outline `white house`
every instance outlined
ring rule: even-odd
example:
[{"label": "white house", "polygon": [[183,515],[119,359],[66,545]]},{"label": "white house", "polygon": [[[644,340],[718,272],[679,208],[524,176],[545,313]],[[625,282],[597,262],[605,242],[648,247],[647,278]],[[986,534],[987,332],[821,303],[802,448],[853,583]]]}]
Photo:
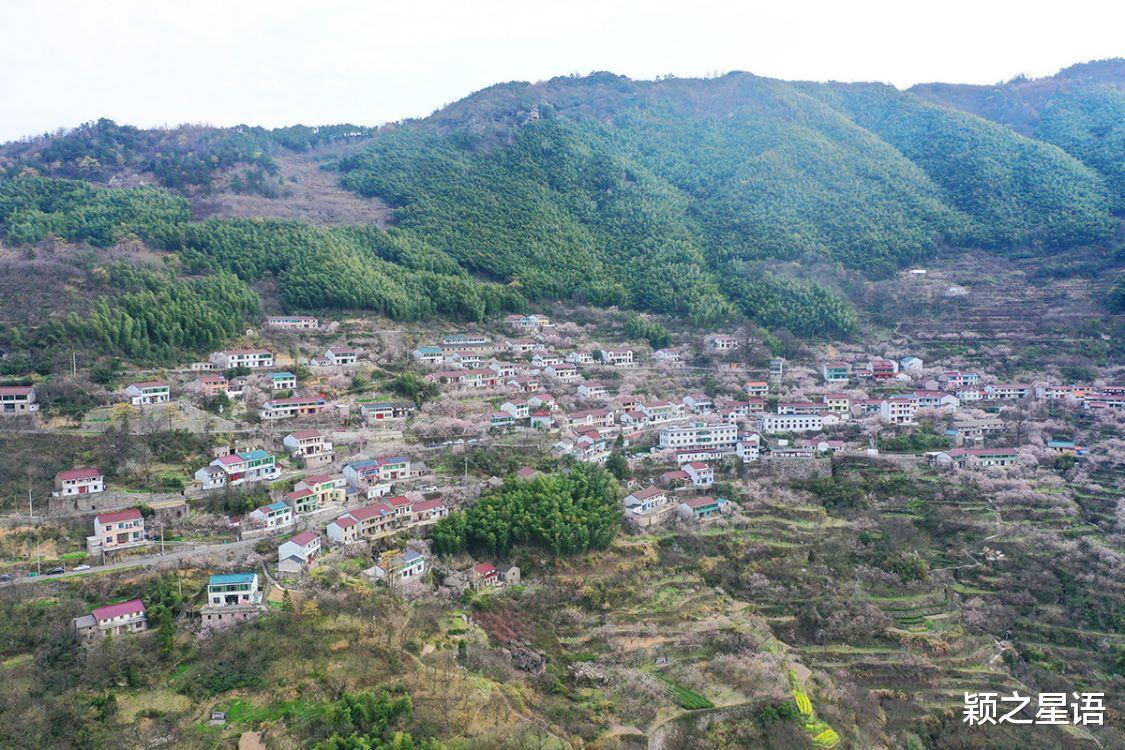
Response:
[{"label": "white house", "polygon": [[659,433],[659,447],[664,448],[728,447],[734,447],[737,442],[738,429],[735,424],[696,422],[686,425],[662,427]]},{"label": "white house", "polygon": [[602,362],[617,367],[631,367],[634,363],[634,352],[629,348],[609,348],[600,350],[601,358]]},{"label": "white house", "polygon": [[304,530],[295,535],[278,546],[278,552],[279,568],[285,568],[284,572],[297,572],[313,564],[321,552],[321,539],[314,531]]},{"label": "white house", "polygon": [[270,368],[274,366],[274,356],[271,351],[263,349],[235,349],[215,352],[211,354],[210,361],[215,364],[217,368],[226,370],[241,367],[252,369]]},{"label": "white house", "polygon": [[714,482],[714,469],[707,464],[702,462],[693,462],[685,464],[680,468],[688,474],[693,486],[702,488],[711,486]]},{"label": "white house", "polygon": [[111,552],[136,547],[145,544],[145,527],[144,518],[139,509],[131,508],[123,510],[97,514],[94,519],[94,535],[87,538],[87,548],[90,553]]},{"label": "white house", "polygon": [[289,505],[283,501],[276,501],[256,508],[247,517],[260,527],[270,529],[285,528],[293,524],[293,513]]},{"label": "white house", "polygon": [[38,411],[37,395],[34,386],[0,386],[0,415],[14,416]]},{"label": "white house", "polygon": [[132,405],[146,405],[170,402],[171,398],[171,386],[167,383],[156,381],[144,381],[128,385],[124,392]]},{"label": "white house", "polygon": [[758,415],[758,427],[761,433],[772,434],[790,432],[815,432],[823,429],[823,417],[818,414],[771,414],[763,413]]},{"label": "white house", "polygon": [[335,346],[325,351],[325,359],[335,366],[342,366],[353,365],[358,363],[359,351],[353,348],[344,346]]},{"label": "white house", "polygon": [[58,472],[55,477],[55,489],[52,494],[55,497],[62,497],[100,493],[105,490],[105,482],[103,473],[99,469],[92,467],[83,467]]}]

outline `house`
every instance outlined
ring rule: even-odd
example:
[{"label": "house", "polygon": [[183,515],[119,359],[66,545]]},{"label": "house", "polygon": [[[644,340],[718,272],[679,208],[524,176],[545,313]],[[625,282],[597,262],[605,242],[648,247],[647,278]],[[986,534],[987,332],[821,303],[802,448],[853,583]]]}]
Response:
[{"label": "house", "polygon": [[672,488],[684,486],[689,480],[687,473],[682,470],[677,469],[665,472],[658,477],[657,482],[662,486]]},{"label": "house", "polygon": [[531,412],[529,418],[530,426],[534,429],[541,428],[550,430],[554,425],[554,420],[550,410],[536,410]]},{"label": "house", "polygon": [[743,390],[748,396],[757,397],[764,397],[768,395],[769,391],[769,385],[767,381],[748,381],[743,386]]},{"label": "house", "polygon": [[327,440],[322,432],[318,430],[299,430],[290,433],[281,441],[290,455],[307,460],[311,459],[323,463],[325,459],[332,460],[332,442]]},{"label": "house", "polygon": [[570,452],[577,459],[587,462],[602,463],[609,457],[609,451],[607,441],[597,430],[591,430],[583,434],[575,440]]},{"label": "house", "polygon": [[1007,467],[1015,464],[1018,459],[1018,451],[1013,448],[956,448],[944,451],[927,454],[931,464],[938,466],[954,466],[961,468]]},{"label": "house", "polygon": [[505,347],[509,352],[518,353],[527,353],[535,351],[542,347],[536,342],[529,339],[514,339],[505,342]]},{"label": "house", "polygon": [[1047,440],[1047,447],[1048,449],[1059,455],[1067,455],[1079,458],[1086,456],[1087,450],[1072,440]]},{"label": "house", "polygon": [[655,351],[653,356],[656,361],[664,364],[673,365],[678,365],[682,363],[682,356],[679,351],[671,348],[663,348]]},{"label": "house", "polygon": [[773,434],[791,432],[817,432],[823,429],[824,419],[820,414],[771,414],[763,413],[758,415],[758,428],[760,432],[767,434]]},{"label": "house", "polygon": [[541,392],[529,396],[527,400],[529,405],[533,409],[545,409],[553,412],[558,409],[558,405],[556,401],[550,394]]},{"label": "house", "polygon": [[516,371],[516,366],[512,363],[493,361],[487,365],[487,368],[494,372],[501,379],[509,378],[515,375]]},{"label": "house", "polygon": [[567,426],[572,428],[584,426],[588,426],[604,428],[612,428],[615,424],[615,415],[613,411],[609,409],[602,408],[576,411],[571,413],[566,416],[566,420]]},{"label": "house", "polygon": [[333,454],[333,444],[318,430],[309,429],[307,430],[299,430],[289,434],[283,439],[283,445],[290,455],[301,459],[304,465],[320,465],[331,462]]},{"label": "house", "polygon": [[847,394],[839,393],[829,393],[822,396],[822,401],[829,411],[845,417],[851,413],[851,398]]},{"label": "house", "polygon": [[917,401],[913,398],[902,396],[897,396],[882,400],[880,407],[880,421],[896,424],[909,425],[914,424],[914,414],[918,407]]},{"label": "house", "polygon": [[433,365],[440,364],[443,360],[444,356],[441,348],[437,346],[423,346],[417,348],[412,351],[412,357],[417,361],[426,364]]},{"label": "house", "polygon": [[258,369],[274,367],[274,355],[271,351],[264,349],[235,349],[216,352],[210,355],[210,360],[219,369],[228,370],[238,368]]},{"label": "house", "polygon": [[7,415],[20,415],[38,411],[37,395],[34,386],[0,386],[0,414]]},{"label": "house", "polygon": [[590,381],[583,384],[578,387],[578,394],[586,398],[602,398],[608,395],[608,391],[604,385],[595,381]]},{"label": "house", "polygon": [[504,322],[511,328],[523,331],[536,331],[551,325],[550,320],[548,316],[536,314],[526,315],[513,314],[506,317]]},{"label": "house", "polygon": [[54,481],[55,490],[51,493],[53,497],[65,497],[75,495],[83,495],[104,492],[105,488],[104,474],[98,469],[93,467],[84,467],[57,472]]},{"label": "house", "polygon": [[626,518],[638,527],[644,528],[661,521],[676,508],[676,503],[670,502],[667,491],[661,487],[651,486],[627,495],[623,500],[626,513]]},{"label": "house", "polygon": [[676,464],[682,468],[684,464],[695,462],[718,461],[722,461],[731,451],[725,448],[692,448],[688,449],[677,450],[675,453]]},{"label": "house", "polygon": [[923,360],[918,357],[909,355],[900,359],[898,363],[902,371],[920,371],[923,367]]},{"label": "house", "polygon": [[578,350],[570,353],[565,357],[565,362],[576,365],[583,364],[591,364],[595,362],[595,359],[591,351]]},{"label": "house", "polygon": [[397,528],[394,515],[394,509],[388,504],[377,502],[349,511],[328,524],[326,531],[327,536],[336,543],[347,544],[366,538],[374,538],[387,535]]},{"label": "house", "polygon": [[564,382],[569,382],[576,380],[580,377],[577,369],[575,365],[568,363],[559,363],[548,365],[544,369],[544,374]]},{"label": "house", "polygon": [[193,381],[201,394],[206,398],[212,398],[222,395],[228,395],[228,388],[229,384],[227,378],[223,375],[217,374],[205,374]]},{"label": "house", "polygon": [[632,367],[634,364],[634,354],[631,348],[608,348],[600,350],[601,361],[606,364],[617,367]]},{"label": "house", "polygon": [[541,386],[541,382],[539,378],[535,376],[519,376],[506,381],[505,385],[509,387],[514,388],[521,392],[527,393],[531,393],[539,390]]},{"label": "house", "polygon": [[325,351],[324,358],[335,366],[345,366],[358,364],[359,350],[345,346],[335,346]]},{"label": "house", "polygon": [[500,405],[500,410],[508,414],[515,419],[522,419],[530,417],[530,406],[526,400],[509,400]]},{"label": "house", "polygon": [[423,526],[432,524],[449,515],[449,509],[444,500],[438,499],[419,501],[413,504],[413,524]]},{"label": "house", "polygon": [[306,477],[295,484],[294,489],[286,497],[297,513],[307,513],[321,508],[331,504],[342,504],[346,498],[347,481],[343,475],[312,475]]},{"label": "house", "polygon": [[780,357],[770,358],[768,366],[768,371],[770,379],[779,379],[783,376],[785,365],[785,359]]},{"label": "house", "polygon": [[724,352],[737,350],[741,344],[736,337],[728,335],[713,335],[707,339],[708,348],[712,351],[719,352]]},{"label": "house", "polygon": [[259,411],[259,415],[262,420],[269,421],[292,418],[300,416],[317,414],[325,409],[327,405],[325,398],[320,395],[306,395],[272,399],[264,403]]},{"label": "house", "polygon": [[492,370],[488,368],[478,368],[476,369],[450,370],[431,373],[427,378],[434,382],[454,385],[458,387],[472,388],[495,387],[500,381],[500,377]]},{"label": "house", "polygon": [[980,375],[976,373],[969,373],[957,371],[945,371],[938,375],[938,382],[947,389],[970,388],[979,385],[980,381]]},{"label": "house", "polygon": [[822,375],[825,382],[831,384],[849,382],[851,374],[851,367],[849,363],[842,361],[832,361],[825,363],[822,367]]},{"label": "house", "polygon": [[263,594],[259,586],[259,578],[257,573],[213,574],[209,580],[207,590],[207,603],[201,607],[201,620],[205,630],[223,627],[257,617],[262,612]]},{"label": "house", "polygon": [[368,424],[395,421],[403,421],[412,416],[417,409],[412,402],[377,402],[361,405],[360,410],[362,416]]},{"label": "house", "polygon": [[124,392],[132,405],[145,405],[171,402],[171,385],[160,381],[144,381],[131,384],[127,386]]},{"label": "house", "polygon": [[514,417],[509,413],[505,411],[494,412],[490,415],[488,424],[489,428],[505,428],[514,426],[516,421]]},{"label": "house", "polygon": [[214,459],[208,466],[196,471],[195,478],[205,490],[220,488],[276,479],[280,474],[273,456],[261,449],[231,454]]},{"label": "house", "polygon": [[960,404],[960,400],[955,396],[941,391],[929,390],[915,390],[908,397],[914,400],[918,408],[937,409],[956,409]]},{"label": "house", "polygon": [[794,414],[823,414],[829,411],[827,404],[804,401],[796,401],[792,402],[778,402],[777,407],[777,413],[785,415]]},{"label": "house", "polygon": [[418,551],[412,550],[401,551],[394,550],[382,553],[377,564],[366,571],[373,579],[387,583],[392,588],[411,584],[420,581],[427,567],[426,562],[426,557]]},{"label": "house", "polygon": [[1027,399],[1031,393],[1031,386],[1027,384],[995,384],[984,386],[985,399],[1006,400],[1014,400]]},{"label": "house", "polygon": [[478,350],[488,348],[491,340],[487,337],[479,334],[454,334],[443,337],[440,344],[443,350]]},{"label": "house", "polygon": [[565,361],[560,355],[553,353],[541,353],[535,355],[532,359],[532,366],[538,368],[545,368],[549,366],[562,365]]},{"label": "house", "polygon": [[740,438],[735,448],[735,452],[744,464],[753,462],[758,460],[760,456],[760,435],[753,434],[746,437]]},{"label": "house", "polygon": [[320,328],[318,318],[310,316],[293,315],[291,316],[272,316],[267,318],[266,323],[266,327],[278,330],[316,330]]},{"label": "house", "polygon": [[966,402],[979,401],[984,399],[985,395],[984,391],[979,388],[960,388],[955,391],[955,395],[960,402]]},{"label": "house", "polygon": [[307,529],[296,534],[278,546],[279,571],[298,573],[315,562],[321,551],[321,538],[314,532]]},{"label": "house", "polygon": [[659,423],[673,420],[684,416],[686,412],[685,406],[681,403],[665,400],[659,400],[646,403],[637,404],[637,410],[641,412],[645,417],[648,423]]},{"label": "house", "polygon": [[845,444],[843,440],[819,439],[800,439],[795,441],[795,447],[802,449],[808,449],[818,453],[837,453],[843,450]]},{"label": "house", "polygon": [[726,502],[725,500],[708,497],[699,497],[683,500],[678,507],[682,516],[698,520],[707,519],[718,516]]},{"label": "house", "polygon": [[260,528],[273,529],[284,528],[292,525],[294,520],[293,511],[287,503],[279,500],[259,507],[248,514],[247,518]]},{"label": "house", "polygon": [[705,414],[714,411],[714,404],[711,398],[700,392],[694,392],[684,397],[682,401],[684,406],[696,414]]},{"label": "house", "polygon": [[297,378],[294,374],[286,371],[276,372],[271,374],[271,382],[272,390],[277,391],[292,390],[297,387]]},{"label": "house", "polygon": [[498,584],[498,572],[496,566],[489,562],[485,562],[475,565],[470,572],[470,586],[474,589],[482,589]]},{"label": "house", "polygon": [[368,497],[388,495],[391,483],[409,478],[411,474],[411,463],[409,458],[401,456],[385,456],[353,462],[345,466],[343,472],[348,484],[354,487],[368,489]]},{"label": "house", "polygon": [[738,431],[737,426],[731,424],[700,422],[695,422],[690,424],[664,427],[659,431],[658,445],[662,448],[694,448],[698,447],[715,448],[733,448],[736,444]]},{"label": "house", "polygon": [[702,462],[690,462],[681,467],[683,471],[687,474],[693,486],[701,488],[709,487],[714,484],[714,469],[707,464]]},{"label": "house", "polygon": [[460,368],[472,368],[479,365],[483,362],[483,356],[481,353],[466,351],[455,351],[445,355],[444,360],[446,363]]},{"label": "house", "polygon": [[120,636],[147,630],[146,608],[140,598],[95,608],[91,613],[74,619],[73,625],[78,640],[87,641],[113,636]]},{"label": "house", "polygon": [[952,423],[951,436],[957,446],[967,443],[980,443],[986,438],[1003,431],[1005,426],[1003,421],[997,418],[985,418],[983,419],[975,419],[957,420]]},{"label": "house", "polygon": [[93,535],[87,538],[87,549],[90,554],[100,553],[104,554],[137,547],[145,544],[145,524],[143,515],[137,507],[123,510],[100,513],[95,516],[93,524]]}]

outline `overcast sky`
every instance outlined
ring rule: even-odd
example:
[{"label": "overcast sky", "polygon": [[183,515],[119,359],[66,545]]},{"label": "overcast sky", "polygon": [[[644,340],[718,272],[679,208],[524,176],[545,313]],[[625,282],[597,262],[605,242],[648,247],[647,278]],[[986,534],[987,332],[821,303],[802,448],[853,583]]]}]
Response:
[{"label": "overcast sky", "polygon": [[426,113],[495,82],[608,70],[641,79],[662,75],[698,76],[735,70],[788,79],[885,81],[903,87],[922,81],[993,83],[1019,74],[1046,75],[1075,62],[1125,55],[1125,3],[1100,0],[1002,2],[995,0],[929,2],[858,0],[823,2],[732,0],[558,0],[551,2],[496,0],[189,0],[0,0],[0,141],[30,135],[103,117],[141,126],[202,122],[220,125],[247,123],[269,126],[347,122],[375,124]]}]

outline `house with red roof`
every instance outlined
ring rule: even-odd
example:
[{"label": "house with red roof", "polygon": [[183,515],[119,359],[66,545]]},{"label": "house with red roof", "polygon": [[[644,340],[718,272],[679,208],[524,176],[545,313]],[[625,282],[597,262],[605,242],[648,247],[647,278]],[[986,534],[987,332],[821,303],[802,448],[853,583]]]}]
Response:
[{"label": "house with red roof", "polygon": [[429,525],[435,523],[449,514],[449,508],[443,499],[433,499],[419,502],[413,504],[413,523],[420,526]]},{"label": "house with red roof", "polygon": [[701,488],[709,487],[714,484],[714,469],[704,462],[691,462],[683,465],[681,468],[688,476],[693,486]]},{"label": "house with red roof", "polygon": [[320,554],[321,548],[321,541],[319,536],[311,530],[305,530],[296,534],[278,546],[279,570],[283,572],[299,573],[314,563]]},{"label": "house with red roof", "polygon": [[120,636],[130,633],[137,633],[147,630],[146,609],[141,599],[133,599],[128,601],[96,608],[89,614],[74,619],[73,623],[75,634],[80,640],[87,641],[112,636]]},{"label": "house with red roof", "polygon": [[123,510],[99,513],[94,517],[94,534],[86,539],[89,553],[108,553],[145,545],[145,525],[143,516],[137,507]]},{"label": "house with red roof", "polygon": [[300,460],[303,466],[319,466],[331,462],[333,455],[333,444],[321,431],[313,429],[293,431],[283,439],[283,445],[290,455]]},{"label": "house with red roof", "polygon": [[349,544],[365,539],[377,538],[392,533],[396,527],[393,508],[388,504],[377,502],[349,511],[328,524],[325,532],[331,541],[341,544]]},{"label": "house with red roof", "polygon": [[92,467],[83,467],[58,472],[54,481],[55,489],[51,494],[55,497],[65,497],[98,493],[105,491],[104,475],[99,469]]},{"label": "house with red roof", "polygon": [[0,415],[12,416],[28,414],[40,410],[34,386],[0,386]]}]

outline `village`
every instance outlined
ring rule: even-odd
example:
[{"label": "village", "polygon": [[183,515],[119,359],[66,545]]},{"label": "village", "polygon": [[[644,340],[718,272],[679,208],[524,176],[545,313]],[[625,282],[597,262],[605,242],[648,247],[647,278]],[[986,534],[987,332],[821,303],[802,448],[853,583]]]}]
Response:
[{"label": "village", "polygon": [[[985,372],[956,370],[905,351],[832,350],[813,362],[776,356],[748,331],[718,333],[655,349],[639,340],[588,340],[588,327],[538,314],[516,314],[487,329],[460,330],[390,352],[383,338],[309,316],[269,316],[248,347],[222,350],[183,369],[124,376],[109,412],[208,434],[211,462],[188,471],[176,492],[117,488],[98,466],[59,466],[50,498],[29,497],[27,524],[57,520],[86,525],[85,546],[64,555],[71,567],[26,559],[0,560],[5,585],[29,585],[59,576],[91,575],[139,563],[156,567],[192,562],[216,565],[195,623],[201,633],[243,622],[268,610],[269,594],[297,590],[313,569],[363,555],[362,578],[413,597],[433,588],[456,591],[519,584],[521,570],[508,560],[435,561],[426,536],[432,524],[501,486],[507,477],[468,475],[475,451],[514,450],[523,459],[510,478],[525,482],[570,461],[606,465],[624,485],[621,509],[626,531],[641,535],[652,527],[706,525],[739,513],[739,497],[750,485],[831,476],[834,462],[852,456],[933,472],[1016,473],[1033,466],[1071,467],[1099,451],[1060,417],[1091,423],[1122,413],[1125,386],[1103,379],[1085,383],[1001,382]],[[108,602],[74,621],[75,635],[84,642],[147,629],[143,602]],[[0,428],[45,429],[35,385],[0,387]],[[390,387],[378,390],[376,369],[393,373]],[[223,557],[239,549],[242,569]],[[9,526],[21,522],[16,512],[5,519]],[[221,513],[241,503],[246,512]]]}]

